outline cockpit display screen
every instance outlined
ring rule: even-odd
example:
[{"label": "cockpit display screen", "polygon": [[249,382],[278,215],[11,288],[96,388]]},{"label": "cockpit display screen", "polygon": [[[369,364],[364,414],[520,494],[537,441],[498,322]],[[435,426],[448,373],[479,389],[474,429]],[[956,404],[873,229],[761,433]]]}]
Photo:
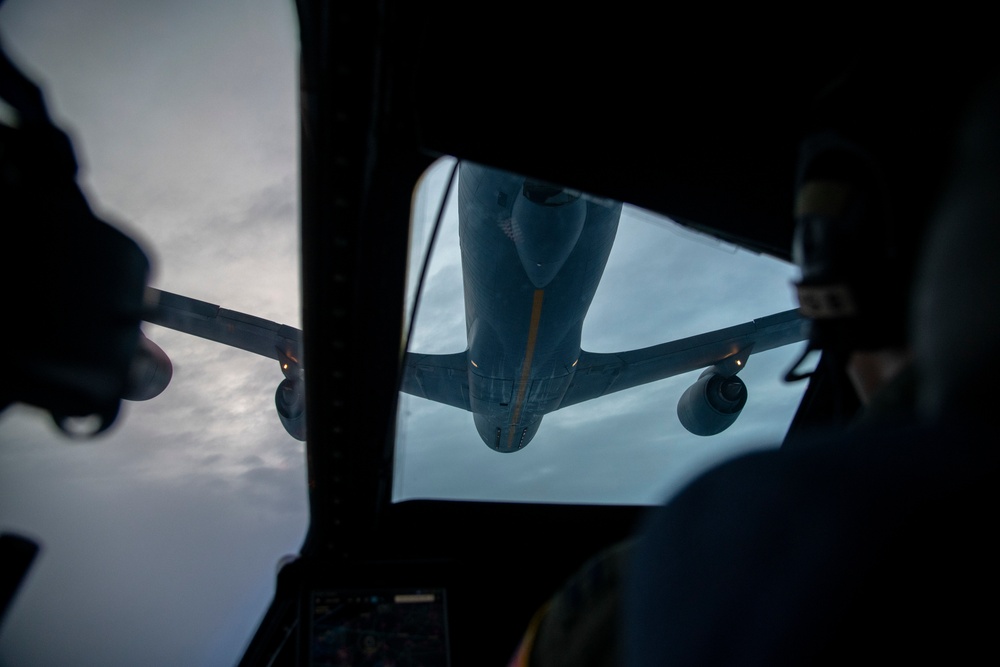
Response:
[{"label": "cockpit display screen", "polygon": [[309,666],[360,666],[393,665],[397,667],[450,667],[445,589],[338,589],[313,591],[310,600]]}]

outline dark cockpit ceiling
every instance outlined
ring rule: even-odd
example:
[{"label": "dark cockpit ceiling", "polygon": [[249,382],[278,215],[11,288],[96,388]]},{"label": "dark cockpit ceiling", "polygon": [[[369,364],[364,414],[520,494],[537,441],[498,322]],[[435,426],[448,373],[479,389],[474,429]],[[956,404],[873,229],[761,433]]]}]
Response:
[{"label": "dark cockpit ceiling", "polygon": [[680,15],[612,13],[603,9],[572,17],[539,15],[537,11],[503,12],[504,18],[463,23],[426,18],[417,56],[412,59],[412,108],[404,110],[419,148],[483,162],[637,205],[756,251],[788,260],[792,227],[791,207],[797,145],[814,99],[854,64],[866,42],[811,30],[798,32],[789,24],[726,28]]},{"label": "dark cockpit ceiling", "polygon": [[[637,205],[746,248],[789,260],[793,227],[791,211],[798,144],[831,90],[837,88],[843,108],[932,134],[928,121],[942,120],[952,105],[949,94],[964,89],[994,57],[971,36],[962,50],[942,50],[930,36],[943,29],[940,24],[914,20],[906,25],[892,19],[800,8],[770,22],[765,16],[721,17],[706,8],[635,9],[603,6],[569,11],[527,3],[502,3],[473,17],[456,3],[439,2],[404,8],[390,2],[386,14],[385,64],[394,83],[384,104],[419,150],[473,160]],[[865,77],[862,85],[843,83]]]}]

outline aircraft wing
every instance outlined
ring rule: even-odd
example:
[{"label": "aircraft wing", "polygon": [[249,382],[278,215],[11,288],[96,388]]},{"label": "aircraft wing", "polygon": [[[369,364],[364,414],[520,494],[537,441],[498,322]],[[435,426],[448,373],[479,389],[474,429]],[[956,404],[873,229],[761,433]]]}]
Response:
[{"label": "aircraft wing", "polygon": [[[807,321],[799,313],[797,308],[733,326],[641,349],[614,353],[598,353],[582,352],[571,384],[559,407],[565,407],[628,388],[716,365],[726,369],[728,363],[744,364],[750,352],[759,352],[805,340],[808,336]],[[729,374],[738,370],[738,366],[729,368]]]},{"label": "aircraft wing", "polygon": [[[796,308],[745,323],[641,349],[612,353],[582,352],[571,384],[559,406],[565,407],[628,388],[712,366],[734,373],[739,369],[733,363],[744,363],[751,352],[760,352],[805,340],[808,336],[807,322]],[[241,349],[301,368],[302,335],[300,330],[206,302],[148,287],[153,306],[143,319],[148,322]],[[409,394],[470,411],[467,352],[449,354],[406,354],[400,390]]]},{"label": "aircraft wing", "polygon": [[[226,309],[214,304],[148,287],[148,299],[153,305],[143,319],[148,322],[277,360],[283,364],[289,362],[301,367],[302,334],[300,330],[240,312]],[[467,371],[468,360],[465,352],[443,355],[410,353],[406,354],[401,390],[407,393],[470,411]]]},{"label": "aircraft wing", "polygon": [[285,363],[301,366],[302,335],[300,330],[243,313],[222,308],[217,305],[153,288],[147,288],[147,300],[153,305],[143,319],[148,322],[234,347]]},{"label": "aircraft wing", "polygon": [[448,354],[421,354],[407,353],[404,364],[403,375],[400,390],[406,393],[449,405],[471,411],[468,383],[468,357],[467,352]]}]

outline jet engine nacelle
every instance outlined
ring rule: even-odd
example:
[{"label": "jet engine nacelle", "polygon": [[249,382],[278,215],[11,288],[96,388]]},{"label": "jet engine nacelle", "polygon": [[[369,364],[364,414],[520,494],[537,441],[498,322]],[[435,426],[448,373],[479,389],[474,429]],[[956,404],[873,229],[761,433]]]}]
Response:
[{"label": "jet engine nacelle", "polygon": [[172,363],[164,351],[140,332],[137,349],[131,361],[124,391],[122,397],[128,400],[137,401],[148,400],[157,396],[166,388],[172,377]]},{"label": "jet engine nacelle", "polygon": [[303,380],[295,378],[287,378],[279,384],[275,394],[275,403],[279,418],[283,426],[290,436],[300,441],[305,441],[306,437],[305,397]]},{"label": "jet engine nacelle", "polygon": [[749,394],[744,383],[737,375],[726,377],[718,373],[715,368],[707,368],[695,383],[685,391],[678,402],[677,409],[678,418],[686,429],[695,435],[706,436],[718,434],[733,424],[745,405]]}]

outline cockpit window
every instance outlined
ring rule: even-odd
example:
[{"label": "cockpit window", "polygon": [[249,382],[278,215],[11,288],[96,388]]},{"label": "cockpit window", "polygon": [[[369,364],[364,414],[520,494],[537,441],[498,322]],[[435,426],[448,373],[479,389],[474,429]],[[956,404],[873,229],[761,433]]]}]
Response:
[{"label": "cockpit window", "polygon": [[[797,272],[793,265],[720,242],[641,209],[478,165],[443,158],[427,171],[415,196],[408,298],[415,314],[401,391],[393,500],[421,498],[570,503],[643,504],[658,502],[673,487],[707,465],[750,449],[778,446],[804,392],[804,383],[786,384],[782,377],[803,349],[791,284]],[[428,263],[417,302],[417,288],[425,258]],[[440,229],[433,227],[443,205]]]}]

